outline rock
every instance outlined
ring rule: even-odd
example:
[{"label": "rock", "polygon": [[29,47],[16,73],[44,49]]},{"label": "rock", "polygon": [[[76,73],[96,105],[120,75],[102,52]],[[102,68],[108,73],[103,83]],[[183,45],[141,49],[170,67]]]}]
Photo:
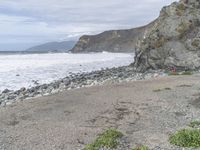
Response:
[{"label": "rock", "polygon": [[149,69],[170,69],[175,67],[178,70],[195,70],[200,69],[200,0],[181,0],[178,2],[173,2],[170,6],[164,7],[160,13],[160,15],[153,26],[148,29],[143,39],[138,41],[135,59],[133,66],[139,71],[143,72]]},{"label": "rock", "polygon": [[25,91],[26,89],[27,88],[23,87],[19,90],[21,91]]},{"label": "rock", "polygon": [[14,103],[16,101],[22,101],[28,98],[51,94],[68,89],[68,90],[76,88],[87,87],[94,85],[100,85],[104,83],[118,83],[124,81],[131,81],[136,80],[143,79],[146,77],[153,77],[160,73],[158,71],[150,72],[152,73],[139,74],[134,72],[133,68],[124,66],[126,67],[124,67],[114,68],[91,72],[89,73],[83,73],[73,74],[73,76],[67,77],[64,78],[54,82],[48,84],[38,85],[34,87],[29,88],[29,89],[23,88],[19,89],[21,90],[11,91],[7,89],[3,91],[5,92],[0,94],[0,106],[6,106],[6,105]]},{"label": "rock", "polygon": [[4,107],[6,106],[6,103],[5,102],[1,102],[1,106]]},{"label": "rock", "polygon": [[14,100],[17,96],[13,94],[12,94],[10,95],[9,95],[7,99],[10,100]]},{"label": "rock", "polygon": [[1,92],[3,93],[8,93],[12,91],[8,89],[7,89],[6,89]]},{"label": "rock", "polygon": [[32,80],[32,81],[35,85],[39,85],[38,80]]},{"label": "rock", "polygon": [[71,52],[75,53],[94,52],[100,52],[104,51],[113,52],[134,52],[135,50],[136,43],[138,39],[142,38],[147,28],[148,28],[154,24],[152,23],[149,24],[149,25],[137,28],[126,30],[118,30],[106,31],[97,35],[86,35],[82,36],[74,47],[71,51]]},{"label": "rock", "polygon": [[40,86],[41,91],[42,90],[46,90],[48,87],[48,85],[46,84],[44,84]]}]

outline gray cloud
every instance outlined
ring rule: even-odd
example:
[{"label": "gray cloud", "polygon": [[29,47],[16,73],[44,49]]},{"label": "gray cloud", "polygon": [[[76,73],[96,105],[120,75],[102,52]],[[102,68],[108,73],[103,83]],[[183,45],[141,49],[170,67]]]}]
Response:
[{"label": "gray cloud", "polygon": [[156,18],[159,14],[160,9],[165,5],[168,5],[175,0],[139,0],[141,1],[133,0],[58,0],[1,0],[0,7],[0,27],[2,31],[0,33],[0,45],[7,43],[17,43],[19,46],[19,43],[28,43],[28,45],[32,44],[40,43],[48,41],[73,39],[78,37],[83,34],[91,34],[98,33],[102,31],[111,29],[128,28],[144,25],[150,22]]}]

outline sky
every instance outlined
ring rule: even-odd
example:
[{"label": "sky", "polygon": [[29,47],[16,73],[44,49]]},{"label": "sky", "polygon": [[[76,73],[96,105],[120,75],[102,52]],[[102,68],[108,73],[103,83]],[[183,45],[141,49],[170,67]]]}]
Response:
[{"label": "sky", "polygon": [[96,34],[106,30],[115,29],[123,29],[132,28],[144,25],[152,21],[158,17],[160,11],[163,6],[171,4],[174,0],[104,0],[0,0],[0,51],[5,50],[23,50],[32,46],[35,45],[53,41],[58,41],[77,40],[81,35],[88,34]]}]

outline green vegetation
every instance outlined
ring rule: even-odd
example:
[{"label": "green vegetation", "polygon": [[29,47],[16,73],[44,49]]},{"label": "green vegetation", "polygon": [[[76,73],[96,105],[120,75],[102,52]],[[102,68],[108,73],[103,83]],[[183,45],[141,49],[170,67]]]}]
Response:
[{"label": "green vegetation", "polygon": [[166,40],[163,36],[161,37],[159,37],[159,39],[155,41],[155,45],[154,43],[155,48],[159,48],[163,46]]},{"label": "green vegetation", "polygon": [[155,90],[152,91],[154,92],[161,92],[163,90],[159,89],[155,89]]},{"label": "green vegetation", "polygon": [[200,127],[200,121],[199,120],[197,121],[198,120],[190,122],[189,127],[193,128]]},{"label": "green vegetation", "polygon": [[182,75],[190,75],[194,74],[190,71],[186,71],[182,73],[180,74]]},{"label": "green vegetation", "polygon": [[189,29],[191,25],[191,23],[185,22],[181,22],[177,28],[176,29],[177,32],[181,34],[182,34],[186,33]]},{"label": "green vegetation", "polygon": [[200,45],[200,39],[194,39],[191,44],[193,44],[191,45],[198,48]]},{"label": "green vegetation", "polygon": [[169,76],[182,75],[192,75],[194,73],[190,71],[185,71],[183,72],[169,72],[168,74]]},{"label": "green vegetation", "polygon": [[176,11],[177,11],[177,15],[180,16],[182,16],[185,11],[186,7],[183,3],[182,3],[178,5]]},{"label": "green vegetation", "polygon": [[168,88],[168,87],[163,90],[171,90],[171,88]]},{"label": "green vegetation", "polygon": [[170,143],[181,147],[194,148],[200,148],[200,130],[198,129],[185,129],[181,130],[176,133],[170,137]]},{"label": "green vegetation", "polygon": [[101,134],[99,136],[93,143],[86,146],[84,150],[98,150],[103,147],[110,148],[115,148],[117,147],[119,143],[118,144],[117,139],[121,138],[123,135],[122,133],[114,129],[110,129]]},{"label": "green vegetation", "polygon": [[156,89],[152,91],[154,92],[160,92],[166,90],[171,90],[171,88],[167,87],[163,89]]},{"label": "green vegetation", "polygon": [[140,147],[133,148],[133,150],[149,150],[148,147],[144,146],[140,146]]}]

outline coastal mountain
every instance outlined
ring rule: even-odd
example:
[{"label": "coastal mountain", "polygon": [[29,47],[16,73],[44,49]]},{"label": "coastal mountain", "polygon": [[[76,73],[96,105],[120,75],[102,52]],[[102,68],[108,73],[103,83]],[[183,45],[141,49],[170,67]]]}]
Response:
[{"label": "coastal mountain", "polygon": [[82,36],[74,47],[71,51],[71,52],[76,53],[97,52],[107,51],[110,52],[134,52],[135,50],[136,43],[138,40],[139,39],[143,38],[145,31],[152,26],[153,26],[154,22],[142,27],[124,30],[116,30],[106,31],[97,35],[86,35]]},{"label": "coastal mountain", "polygon": [[154,25],[148,29],[143,39],[138,41],[135,59],[134,66],[138,71],[145,71],[149,69],[168,69],[175,68],[178,70],[195,70],[200,69],[200,0],[181,0],[178,2],[174,2],[169,6],[165,7],[161,10],[159,18],[156,20]]},{"label": "coastal mountain", "polygon": [[61,42],[51,42],[36,46],[33,47],[26,50],[26,51],[33,52],[50,52],[63,51],[67,51],[73,48],[74,44],[75,46],[76,41],[65,41]]}]

